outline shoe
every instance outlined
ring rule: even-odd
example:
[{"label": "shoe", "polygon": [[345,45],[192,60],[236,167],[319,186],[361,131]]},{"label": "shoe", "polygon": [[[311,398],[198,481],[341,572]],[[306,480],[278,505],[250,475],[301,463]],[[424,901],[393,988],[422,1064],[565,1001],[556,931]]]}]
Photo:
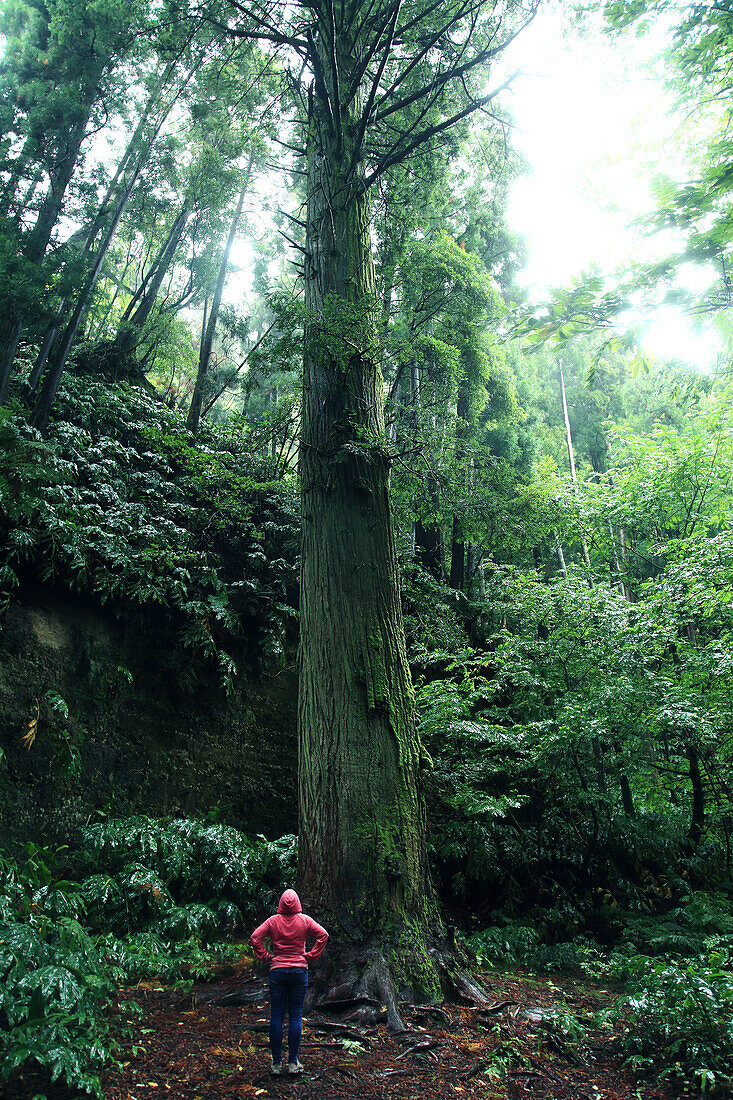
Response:
[{"label": "shoe", "polygon": [[282,1075],[283,1071],[283,1066],[282,1062],[277,1063],[273,1062],[271,1064],[270,1074],[274,1076]]},{"label": "shoe", "polygon": [[294,1063],[288,1062],[288,1074],[295,1075],[302,1074],[304,1070],[303,1066],[297,1059]]}]

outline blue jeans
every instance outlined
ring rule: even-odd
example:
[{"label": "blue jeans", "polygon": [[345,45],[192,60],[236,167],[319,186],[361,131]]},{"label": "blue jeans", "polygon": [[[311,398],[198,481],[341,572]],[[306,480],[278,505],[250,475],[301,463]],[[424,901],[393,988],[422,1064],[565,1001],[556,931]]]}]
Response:
[{"label": "blue jeans", "polygon": [[272,1060],[276,1064],[281,1062],[282,1054],[283,1020],[287,1009],[289,1022],[288,1031],[288,1059],[290,1064],[297,1063],[302,1031],[302,1018],[304,1002],[308,983],[308,967],[284,967],[269,970],[269,982],[271,1013],[269,1035]]}]

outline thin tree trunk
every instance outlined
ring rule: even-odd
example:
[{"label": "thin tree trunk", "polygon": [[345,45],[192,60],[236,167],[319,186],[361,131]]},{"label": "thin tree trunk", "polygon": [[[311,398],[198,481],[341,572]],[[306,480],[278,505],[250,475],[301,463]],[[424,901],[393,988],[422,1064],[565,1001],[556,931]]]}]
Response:
[{"label": "thin tree trunk", "polygon": [[[466,585],[466,547],[460,518],[454,513],[452,525],[450,580],[451,587],[458,590],[463,590]],[[462,464],[466,456],[466,444],[468,428],[469,405],[470,407],[468,382],[465,375],[459,387],[456,411],[456,452],[455,457],[457,468]]]},{"label": "thin tree trunk", "polygon": [[[609,521],[609,530],[611,534],[611,538],[613,562],[619,579],[620,591],[627,601],[632,602],[632,594],[630,589],[624,580],[628,574],[628,552],[625,527],[619,524],[618,531],[618,554],[616,548],[616,543],[612,526]],[[606,475],[610,487],[613,491],[615,487],[613,476],[609,470]],[[610,458],[611,452],[607,438],[605,442],[606,453]]]},{"label": "thin tree trunk", "polygon": [[[274,460],[277,460],[278,452],[278,443],[275,432],[276,422],[273,417],[273,426],[271,442],[270,446],[271,456]],[[275,384],[271,389],[269,402],[274,411],[277,409],[278,399],[278,389]]]},{"label": "thin tree trunk", "polygon": [[33,411],[32,423],[44,432],[47,426],[51,408],[72,346],[77,334],[83,315],[88,307],[105,258],[114,238],[119,224],[141,170],[149,154],[149,150],[139,158],[120,198],[111,221],[94,257],[94,261],[77,299],[75,307],[60,339],[47,371]]},{"label": "thin tree trunk", "polygon": [[64,296],[54,316],[49,322],[27,383],[27,393],[29,401],[36,392],[60,325],[63,314],[68,298]]},{"label": "thin tree trunk", "polygon": [[687,744],[686,749],[689,766],[689,773],[693,796],[693,802],[691,820],[688,836],[692,845],[697,847],[701,839],[705,821],[705,796],[700,766],[699,752],[693,744]]},{"label": "thin tree trunk", "polygon": [[0,344],[0,407],[4,404],[7,397],[13,363],[22,329],[22,317],[16,317],[5,326],[4,338]]},{"label": "thin tree trunk", "polygon": [[602,747],[600,739],[597,735],[594,735],[592,743],[595,768],[596,772],[598,788],[601,793],[606,793],[607,786]]},{"label": "thin tree trunk", "polygon": [[162,245],[137,294],[129,304],[123,315],[116,342],[127,353],[131,352],[139,340],[141,330],[147,321],[154,306],[163,281],[173,259],[186,227],[191,210],[189,197],[186,197]]},{"label": "thin tree trunk", "polygon": [[[63,155],[58,157],[51,171],[49,189],[41,205],[34,227],[30,232],[22,252],[22,258],[27,264],[36,265],[43,259],[54,228],[59,219],[66,190],[73,174],[85,134],[91,109],[91,104],[72,130]],[[0,326],[0,405],[4,402],[7,395],[10,378],[24,319],[22,311],[14,311]]]},{"label": "thin tree trunk", "polygon": [[567,581],[567,569],[563,550],[558,533],[556,528],[553,532],[555,551],[557,556],[563,578]]},{"label": "thin tree trunk", "polygon": [[[429,510],[434,513],[435,519],[426,518],[425,522],[418,518],[413,525],[412,538],[414,558],[421,566],[441,581],[445,576],[445,569],[443,535],[437,518],[440,513],[440,486],[437,478],[432,472],[425,478],[425,488],[423,494],[427,501]],[[419,369],[416,363],[412,362],[409,369],[410,389],[410,399],[413,441],[417,436],[419,421],[420,395],[420,384]]]},{"label": "thin tree trunk", "polygon": [[482,567],[483,563],[483,552],[476,544],[468,543],[465,550],[465,567],[464,582],[466,594],[470,597],[474,594],[474,587],[477,581],[479,599],[483,599],[485,595],[485,587]]},{"label": "thin tree trunk", "polygon": [[226,245],[222,256],[208,320],[203,327],[204,334],[201,347],[197,375],[187,419],[187,428],[195,434],[198,430],[204,393],[214,339],[227,273],[230,255],[239,226],[245,197],[249,188],[254,156],[252,153],[240,191],[234,216],[232,220]]},{"label": "thin tree trunk", "polygon": [[622,763],[622,755],[618,739],[614,737],[613,742],[613,746],[615,754],[620,766],[619,777],[619,782],[624,812],[626,817],[632,819],[636,817],[636,813],[631,786],[625,768]]},{"label": "thin tree trunk", "polygon": [[[44,430],[47,425],[51,406],[54,399],[71,349],[83,317],[88,307],[105,258],[138,179],[151,154],[153,146],[181,90],[172,98],[154,124],[153,132],[143,141],[144,133],[153,107],[174,66],[171,61],[156,89],[149,98],[140,120],[109,186],[99,211],[86,237],[82,255],[86,254],[91,250],[95,237],[103,225],[109,204],[116,198],[116,205],[106,232],[99,246],[90,271],[78,297],[77,302],[58,344],[41,393],[34,409],[33,422]],[[60,308],[52,330],[47,332],[29,382],[29,394],[34,394],[39,384],[47,357],[53,344],[65,301]],[[137,152],[137,156],[130,175],[126,179],[124,173]],[[124,180],[121,192],[118,184]]]},{"label": "thin tree trunk", "polygon": [[[578,483],[570,423],[562,368],[560,368],[560,378],[564,421],[566,433],[566,441],[572,480],[575,494],[578,495]],[[581,541],[583,558],[586,565],[590,568],[591,564],[587,543],[584,537]]]},{"label": "thin tree trunk", "polygon": [[440,487],[437,477],[431,474],[426,478],[425,487],[425,495],[435,518],[427,519],[425,523],[418,519],[414,525],[414,553],[416,561],[425,569],[440,581],[445,579],[445,562],[443,536],[437,517],[440,512]]}]

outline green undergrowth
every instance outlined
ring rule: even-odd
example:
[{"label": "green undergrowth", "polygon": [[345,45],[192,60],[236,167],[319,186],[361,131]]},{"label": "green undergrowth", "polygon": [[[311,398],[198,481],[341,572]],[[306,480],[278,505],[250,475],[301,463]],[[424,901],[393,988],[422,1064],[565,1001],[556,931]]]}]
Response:
[{"label": "green undergrowth", "polygon": [[[109,1007],[117,989],[146,978],[178,983],[207,977],[212,962],[239,957],[234,935],[269,907],[295,871],[295,837],[252,842],[230,826],[188,820],[158,821],[138,816],[91,825],[82,832],[78,854],[53,853],[30,846],[23,864],[0,858],[0,1081],[21,1067],[44,1071],[47,1078],[101,1098],[99,1072],[114,1054],[123,1035]],[[132,1000],[126,1014],[136,1009]]]},{"label": "green undergrowth", "polygon": [[0,411],[0,601],[29,582],[54,583],[120,609],[142,607],[167,616],[181,644],[215,661],[225,688],[237,673],[233,655],[236,638],[253,663],[278,661],[295,618],[299,524],[294,487],[273,479],[269,460],[249,454],[236,432],[205,423],[195,442],[181,416],[148,394],[122,383],[108,384],[69,374],[64,381],[47,439],[30,426],[22,409]]},{"label": "green undergrowth", "polygon": [[627,1066],[639,1075],[671,1080],[709,1095],[729,1095],[733,1082],[733,903],[727,894],[697,891],[683,896],[665,912],[625,912],[615,914],[615,942],[603,945],[586,933],[558,943],[548,938],[548,914],[541,914],[533,921],[505,920],[468,938],[481,967],[525,966],[534,970],[575,973],[616,988],[612,1003],[595,1017],[595,1026],[621,1026],[619,1049]]}]

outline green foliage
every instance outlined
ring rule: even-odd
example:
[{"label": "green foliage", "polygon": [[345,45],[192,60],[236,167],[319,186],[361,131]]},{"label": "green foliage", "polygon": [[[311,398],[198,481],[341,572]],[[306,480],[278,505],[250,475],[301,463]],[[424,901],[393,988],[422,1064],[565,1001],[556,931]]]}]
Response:
[{"label": "green foliage", "polygon": [[77,886],[62,882],[50,887],[48,867],[34,852],[25,867],[20,869],[3,860],[0,866],[0,1079],[5,1080],[20,1065],[37,1065],[48,1071],[52,1082],[62,1078],[69,1086],[101,1097],[98,1072],[110,1054],[110,1036],[100,1005],[113,988],[93,939],[78,921],[84,909]]},{"label": "green foliage", "polygon": [[475,716],[483,701],[483,682],[472,677],[470,660],[460,664],[446,654],[434,654],[433,659],[444,658],[447,673],[454,673],[456,680],[440,679],[417,685],[417,698],[420,738],[431,760],[426,779],[431,815],[430,846],[435,864],[458,896],[470,889],[472,883],[485,882],[491,878],[505,840],[512,812],[518,810],[523,800],[508,775],[507,765],[514,767],[523,753],[502,728]]},{"label": "green foliage", "polygon": [[21,416],[4,412],[0,458],[0,538],[3,560],[0,582],[6,596],[25,576],[63,584],[120,608],[131,605],[158,608],[178,631],[181,642],[217,661],[224,686],[230,684],[236,669],[228,649],[233,639],[246,634],[252,659],[278,661],[293,614],[298,523],[289,487],[269,482],[266,461],[253,459],[220,429],[208,429],[195,448],[179,416],[161,407],[156,400],[123,384],[111,386],[72,374],[60,394],[52,442],[45,443]]},{"label": "green foliage", "polygon": [[[730,968],[733,955],[733,905],[728,896],[699,891],[682,897],[678,904],[659,914],[628,911],[616,914],[616,941],[609,949],[585,934],[554,943],[551,913],[537,914],[533,922],[504,920],[468,938],[481,966],[512,966],[518,964],[546,971],[580,971],[591,978],[622,987],[625,992],[597,1016],[596,1023],[605,1027],[622,1025],[620,1048],[630,1069],[698,1087],[704,1092],[731,1087],[730,1067],[733,1054],[733,979]],[[581,1044],[587,1030],[584,1023],[560,1010],[554,1017],[543,1018],[557,1038],[573,1045]]]},{"label": "green foliage", "polygon": [[653,1070],[660,1079],[670,1078],[699,1087],[702,1093],[720,1088],[729,1088],[733,1080],[730,1069],[733,1062],[733,977],[730,971],[730,951],[714,951],[688,965],[637,955],[628,960],[627,995],[617,1001],[607,1018],[613,1022],[623,1019],[631,1029],[622,1044],[627,1065],[637,1071]]},{"label": "green foliage", "polygon": [[106,1007],[117,985],[146,978],[173,979],[205,977],[212,960],[241,953],[223,938],[244,921],[251,923],[294,876],[295,837],[251,842],[229,827],[186,820],[159,822],[143,817],[88,826],[80,839],[82,849],[73,862],[80,880],[60,879],[54,876],[52,853],[29,846],[28,857],[23,867],[0,859],[0,1080],[5,1080],[20,1066],[44,1069],[52,1081],[63,1080],[68,1087],[101,1097],[98,1072],[113,1053],[118,1038]]},{"label": "green foliage", "polygon": [[531,925],[508,922],[503,925],[488,928],[471,936],[468,941],[481,967],[498,965],[509,966],[519,962],[523,963],[534,959],[540,940],[540,930]]},{"label": "green foliage", "polygon": [[231,826],[188,820],[174,820],[164,824],[142,817],[115,820],[93,825],[83,830],[78,861],[79,876],[84,876],[81,888],[90,919],[98,928],[108,928],[119,934],[145,930],[180,938],[195,934],[205,936],[217,929],[251,920],[263,904],[271,904],[284,877],[294,874],[295,842],[291,836],[277,841],[252,843]]}]

